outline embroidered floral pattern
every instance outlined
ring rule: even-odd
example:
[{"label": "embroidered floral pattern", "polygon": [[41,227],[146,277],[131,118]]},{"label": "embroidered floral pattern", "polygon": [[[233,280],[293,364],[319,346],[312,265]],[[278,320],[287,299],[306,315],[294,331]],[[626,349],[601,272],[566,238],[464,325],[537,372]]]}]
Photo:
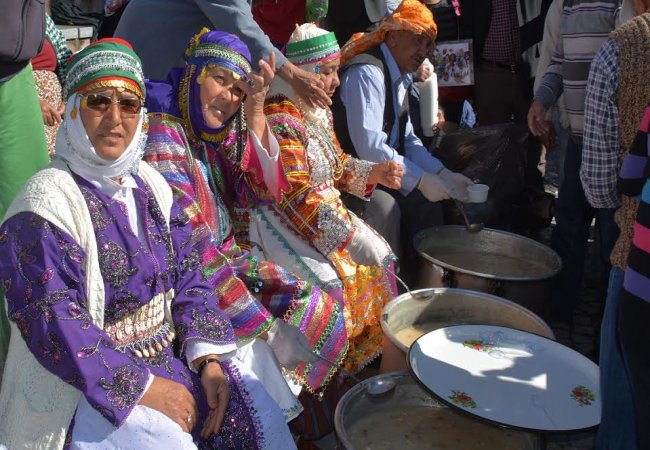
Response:
[{"label": "embroidered floral pattern", "polygon": [[145,365],[149,367],[155,367],[153,368],[163,367],[168,374],[173,375],[175,372],[173,368],[172,368],[170,352],[160,352],[148,358],[143,358],[142,360]]},{"label": "embroidered floral pattern", "polygon": [[123,366],[116,369],[114,373],[112,383],[102,377],[99,381],[100,386],[107,391],[106,396],[107,400],[118,410],[123,410],[129,408],[137,402],[144,388],[144,380],[142,380],[139,372],[128,366]]},{"label": "embroidered floral pattern", "polygon": [[31,323],[29,319],[26,315],[21,312],[17,312],[11,315],[11,320],[15,322],[23,337],[27,341],[29,341],[31,334]]},{"label": "embroidered floral pattern", "polygon": [[572,399],[574,399],[581,406],[591,406],[593,401],[595,401],[595,394],[590,390],[584,386],[578,385],[572,390],[570,395]]},{"label": "embroidered floral pattern", "polygon": [[180,211],[179,213],[172,218],[171,217],[171,222],[175,222],[181,226],[181,227],[186,225],[190,222],[190,218],[188,214],[184,211]]},{"label": "embroidered floral pattern", "polygon": [[113,218],[106,218],[103,213],[106,207],[106,205],[95,195],[85,188],[80,188],[89,210],[93,224],[94,229],[101,231],[105,230],[108,224],[112,222]]},{"label": "embroidered floral pattern", "polygon": [[159,224],[163,224],[166,222],[165,217],[162,212],[154,196],[148,191],[148,208],[150,212],[153,219]]},{"label": "embroidered floral pattern", "polygon": [[199,252],[196,250],[191,251],[183,260],[180,265],[180,269],[184,272],[193,271],[198,270],[201,266],[201,260]]},{"label": "embroidered floral pattern", "polygon": [[113,297],[110,304],[105,311],[105,321],[108,323],[114,322],[121,319],[137,310],[141,306],[142,302],[131,293],[125,293],[123,294],[119,294]]},{"label": "embroidered floral pattern", "polygon": [[493,343],[487,342],[483,340],[477,339],[471,339],[463,342],[463,346],[477,351],[484,352],[489,352],[495,349],[497,347]]},{"label": "embroidered floral pattern", "polygon": [[41,342],[37,345],[40,347],[40,353],[41,357],[51,360],[52,364],[56,365],[60,364],[62,356],[62,347],[61,342],[58,335],[53,332],[46,333],[46,335],[48,346]]},{"label": "embroidered floral pattern", "polygon": [[45,219],[40,216],[36,215],[34,215],[34,216],[30,218],[30,222],[29,223],[31,227],[38,230],[42,230],[46,232],[45,235],[46,235],[53,230],[49,223]]},{"label": "embroidered floral pattern", "polygon": [[465,408],[475,408],[477,407],[476,403],[471,396],[470,396],[463,391],[459,390],[452,390],[452,395],[447,397],[456,405],[461,406]]},{"label": "embroidered floral pattern", "polygon": [[231,396],[229,406],[222,426],[217,435],[207,441],[199,442],[199,450],[214,450],[226,448],[259,449],[265,448],[265,442],[259,417],[255,413],[250,395],[246,390],[240,374],[234,365],[226,361],[222,366],[224,373],[228,379],[231,390]]},{"label": "embroidered floral pattern", "polygon": [[61,242],[59,242],[59,247],[65,254],[69,259],[76,263],[81,264],[83,260],[83,251],[80,246],[73,243]]},{"label": "embroidered floral pattern", "polygon": [[178,327],[177,330],[181,342],[185,340],[189,335],[190,329],[193,334],[198,334],[202,339],[206,339],[216,343],[230,342],[234,336],[230,322],[221,314],[205,306],[202,310],[202,314],[198,314],[196,309],[192,310],[192,319],[189,327]]},{"label": "embroidered floral pattern", "polygon": [[129,256],[124,249],[114,242],[107,240],[100,245],[99,252],[99,265],[103,278],[108,281],[112,287],[117,288],[125,286],[128,282],[129,277],[137,273],[139,268],[129,266]]}]

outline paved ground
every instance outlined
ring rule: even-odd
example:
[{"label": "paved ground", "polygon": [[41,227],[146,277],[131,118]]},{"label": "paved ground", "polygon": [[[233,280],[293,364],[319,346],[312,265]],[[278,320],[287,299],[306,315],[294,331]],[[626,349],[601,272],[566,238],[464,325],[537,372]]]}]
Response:
[{"label": "paved ground", "polygon": [[[596,268],[592,261],[594,261],[595,252],[593,239],[589,239],[581,297],[573,318],[572,323],[551,321],[549,324],[555,333],[557,341],[573,349],[598,363],[599,333],[603,307],[603,300],[600,296],[598,286]],[[595,431],[570,436],[562,435],[546,438],[546,450],[585,450],[594,448]],[[555,159],[552,153],[549,158],[545,180],[547,184],[547,191],[557,195],[558,180],[555,170]],[[536,239],[549,246],[553,224],[547,229],[541,231]]]}]

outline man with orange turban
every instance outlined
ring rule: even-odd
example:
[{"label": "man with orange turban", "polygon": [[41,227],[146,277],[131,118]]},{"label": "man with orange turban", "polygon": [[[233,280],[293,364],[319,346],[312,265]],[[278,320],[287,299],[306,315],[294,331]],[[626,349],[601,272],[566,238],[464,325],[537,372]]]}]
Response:
[{"label": "man with orange turban", "polygon": [[359,158],[375,162],[394,160],[406,168],[400,191],[389,191],[401,208],[401,241],[403,254],[401,266],[405,277],[414,274],[417,255],[412,244],[413,236],[420,230],[443,223],[440,200],[453,198],[463,201],[467,199],[467,188],[473,182],[461,174],[452,172],[428,152],[414,132],[409,118],[407,93],[412,74],[432,50],[438,30],[431,12],[417,0],[404,0],[394,12],[382,20],[373,32],[355,34],[342,49],[340,76],[341,80],[335,114],[336,133],[344,149],[357,154]]}]

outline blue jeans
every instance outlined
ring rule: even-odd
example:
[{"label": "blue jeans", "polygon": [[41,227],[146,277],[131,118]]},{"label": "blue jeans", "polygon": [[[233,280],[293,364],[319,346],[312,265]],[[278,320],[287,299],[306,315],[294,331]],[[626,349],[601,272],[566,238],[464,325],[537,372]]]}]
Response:
[{"label": "blue jeans", "polygon": [[601,414],[601,421],[596,440],[596,449],[601,450],[621,449],[626,450],[637,450],[637,444],[636,427],[632,391],[624,361],[618,331],[619,304],[623,287],[624,271],[614,265],[610,272],[608,290],[600,332],[600,385],[602,409]]},{"label": "blue jeans", "polygon": [[581,160],[581,145],[570,138],[567,147],[564,168],[564,178],[560,188],[555,210],[556,225],[552,232],[551,246],[560,256],[563,266],[556,283],[551,309],[554,316],[559,319],[570,320],[580,298],[589,229],[593,218],[596,217],[596,242],[599,274],[602,280],[603,289],[607,282],[611,265],[609,261],[610,255],[619,233],[618,227],[614,221],[614,209],[596,209],[590,206],[586,199],[579,176]]},{"label": "blue jeans", "polygon": [[556,144],[551,151],[551,156],[546,160],[553,160],[557,177],[558,188],[561,188],[562,182],[564,178],[564,168],[568,143],[570,136],[570,129],[564,128],[561,125],[558,112],[555,109],[552,114],[552,120],[556,135]]}]

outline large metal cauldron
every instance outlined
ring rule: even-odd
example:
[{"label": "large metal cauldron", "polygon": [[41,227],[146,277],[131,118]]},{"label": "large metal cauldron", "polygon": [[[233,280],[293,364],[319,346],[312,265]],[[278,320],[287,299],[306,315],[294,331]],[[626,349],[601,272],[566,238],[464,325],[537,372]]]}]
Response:
[{"label": "large metal cauldron", "polygon": [[477,233],[468,233],[464,226],[439,226],[420,231],[414,238],[414,245],[422,259],[417,281],[417,287],[456,287],[485,292],[514,301],[543,317],[547,317],[549,306],[549,300],[555,277],[561,268],[561,261],[558,255],[550,248],[531,239],[508,232],[490,229],[484,229]]},{"label": "large metal cauldron", "polygon": [[[415,450],[450,448],[460,449],[479,448],[490,450],[505,450],[504,441],[517,450],[537,450],[541,448],[540,438],[532,434],[495,427],[458,413],[438,402],[418,386],[407,372],[392,372],[367,379],[355,386],[343,396],[336,407],[335,416],[335,429],[341,448],[348,450],[382,450],[386,449]],[[379,378],[393,380],[396,384],[395,389],[385,394],[372,396],[366,392],[366,386]],[[428,417],[434,415],[433,421]]]},{"label": "large metal cauldron", "polygon": [[555,338],[551,329],[540,317],[518,304],[490,294],[462,289],[444,288],[434,288],[415,291],[428,293],[432,296],[426,300],[417,300],[407,293],[395,298],[384,307],[381,323],[384,334],[402,351],[406,353],[413,340],[425,333],[445,326],[471,324],[482,324],[508,327],[540,335],[551,339]]}]

